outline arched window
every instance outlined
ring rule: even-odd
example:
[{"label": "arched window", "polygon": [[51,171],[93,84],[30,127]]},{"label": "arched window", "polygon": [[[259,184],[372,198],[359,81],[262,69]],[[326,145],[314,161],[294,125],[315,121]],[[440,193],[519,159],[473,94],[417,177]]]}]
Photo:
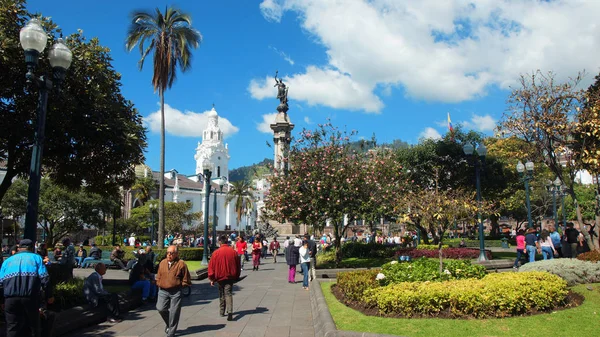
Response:
[{"label": "arched window", "polygon": [[218,166],[217,169],[217,177],[221,177],[220,168],[220,166]]}]

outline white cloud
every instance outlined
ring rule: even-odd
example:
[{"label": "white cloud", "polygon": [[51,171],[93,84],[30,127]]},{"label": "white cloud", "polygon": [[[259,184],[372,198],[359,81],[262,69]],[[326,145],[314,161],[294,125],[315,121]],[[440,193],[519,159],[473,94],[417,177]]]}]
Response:
[{"label": "white cloud", "polygon": [[[165,125],[166,133],[176,136],[185,137],[202,137],[203,130],[207,127],[208,121],[207,110],[202,113],[198,113],[191,111],[187,111],[182,112],[165,103]],[[156,111],[151,113],[146,117],[144,117],[144,122],[149,128],[151,132],[160,133],[160,108]],[[235,126],[228,120],[220,116],[218,122],[220,128],[223,132],[225,138],[238,132],[239,128]]]},{"label": "white cloud", "polygon": [[304,122],[309,125],[313,124],[312,123],[312,122],[308,116],[305,116],[304,118]]},{"label": "white cloud", "polygon": [[[291,77],[283,77],[284,82],[289,88],[289,100],[298,100],[307,102],[310,106],[321,105],[340,109],[359,110],[363,110],[370,113],[379,113],[383,106],[381,99],[372,93],[373,87],[365,86],[355,81],[348,75],[333,69],[323,69],[312,66],[308,66],[304,74],[297,74]],[[275,82],[274,78],[268,76],[263,80],[252,79],[248,89],[253,98],[261,100],[268,97],[276,98],[277,94],[277,89],[273,86]]]},{"label": "white cloud", "polygon": [[[295,79],[308,81],[319,71],[335,78],[320,85],[337,86],[334,97],[322,97],[334,90],[307,90],[295,98],[336,108],[353,108],[370,112],[380,111],[383,105],[373,91],[379,85],[399,85],[408,96],[429,101],[460,102],[484,96],[491,85],[506,89],[515,84],[519,74],[532,72],[537,69],[556,71],[559,80],[572,76],[584,68],[596,73],[600,65],[600,26],[597,22],[597,15],[600,11],[600,1],[588,0],[558,1],[506,0],[444,0],[363,0],[341,1],[303,0],[264,0],[259,7],[267,20],[279,21],[286,11],[295,13],[302,28],[326,49],[328,64],[307,67],[305,72],[288,76],[291,83]],[[593,81],[593,76],[588,76],[585,86]],[[290,90],[290,96],[299,88],[295,85]],[[361,93],[359,99],[353,100],[357,92]]]},{"label": "white cloud", "polygon": [[267,20],[276,22],[280,22],[281,18],[283,14],[283,9],[277,0],[264,0],[259,6],[262,14]]},{"label": "white cloud", "polygon": [[264,114],[262,115],[263,121],[259,123],[257,123],[257,130],[261,132],[262,133],[267,133],[272,134],[273,132],[271,128],[270,129],[270,124],[273,124],[278,113],[270,113],[268,114]]},{"label": "white cloud", "polygon": [[422,138],[429,139],[439,139],[441,138],[441,134],[436,130],[434,128],[428,127],[427,127],[420,133],[419,138],[420,139],[424,139]]},{"label": "white cloud", "polygon": [[268,47],[271,49],[279,55],[287,62],[291,65],[294,65],[295,63],[293,59],[288,55],[285,52],[281,51],[274,47],[270,46]]},{"label": "white cloud", "polygon": [[470,121],[463,122],[463,125],[467,128],[472,129],[483,132],[486,131],[493,131],[496,126],[497,121],[489,115],[481,116],[473,114]]}]

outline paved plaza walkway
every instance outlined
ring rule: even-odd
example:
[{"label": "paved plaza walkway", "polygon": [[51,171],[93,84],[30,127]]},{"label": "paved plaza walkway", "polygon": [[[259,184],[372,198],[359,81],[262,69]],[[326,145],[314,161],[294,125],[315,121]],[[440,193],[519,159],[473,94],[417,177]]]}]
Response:
[{"label": "paved plaza walkway", "polygon": [[[266,259],[258,271],[251,271],[251,263],[246,263],[247,270],[242,271],[242,275],[248,275],[248,277],[234,286],[234,321],[227,321],[225,317],[220,317],[219,310],[218,287],[211,287],[208,280],[194,282],[191,296],[183,299],[183,304],[177,336],[203,336],[244,337],[265,336],[282,337],[307,336],[314,337],[314,331],[309,291],[302,289],[301,275],[297,274],[297,284],[289,284],[287,280],[288,268],[284,261],[274,264],[271,259]],[[154,337],[165,336],[164,330],[165,325],[155,308],[154,304],[148,304],[127,313],[123,322],[116,324],[105,323],[69,334],[68,337]]]}]

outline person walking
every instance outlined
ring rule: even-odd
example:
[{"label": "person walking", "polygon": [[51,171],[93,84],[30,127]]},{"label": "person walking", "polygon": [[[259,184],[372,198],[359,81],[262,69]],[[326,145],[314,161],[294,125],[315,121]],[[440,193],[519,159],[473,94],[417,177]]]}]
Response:
[{"label": "person walking", "polygon": [[310,259],[311,259],[310,255],[309,242],[306,240],[304,240],[301,247],[299,249],[299,260],[303,274],[303,289],[308,290],[309,288],[309,273]]},{"label": "person walking", "polygon": [[253,271],[255,270],[257,271],[260,264],[260,260],[262,249],[262,244],[259,235],[257,234],[252,244],[252,253],[253,267]]},{"label": "person walking", "polygon": [[310,274],[309,281],[313,282],[313,280],[316,276],[316,261],[317,245],[315,241],[306,233],[305,235],[305,239],[308,243],[308,247],[310,256],[310,261],[309,268]]},{"label": "person walking", "polygon": [[543,258],[543,260],[552,259],[557,252],[554,246],[548,230],[545,229],[541,231],[538,241],[539,247],[538,251],[542,254]]},{"label": "person walking", "polygon": [[181,308],[182,287],[191,286],[191,278],[187,266],[183,260],[179,259],[177,246],[172,245],[167,248],[167,257],[160,262],[156,276],[156,284],[159,288],[158,295],[158,299],[156,307],[166,325],[165,332],[168,337],[173,337],[177,329]]},{"label": "person walking", "polygon": [[[218,285],[219,293],[220,315],[223,317],[227,315],[227,320],[232,322],[233,307],[232,290],[233,284],[239,280],[241,269],[241,261],[244,255],[239,255],[233,248],[229,246],[227,234],[219,237],[220,247],[213,253],[209,262],[208,271],[208,278],[212,287],[216,282]],[[240,236],[236,239],[240,242]]]},{"label": "person walking", "polygon": [[235,244],[235,250],[239,256],[240,260],[241,271],[242,270],[243,270],[244,263],[246,251],[247,251],[247,244],[244,240],[243,236],[239,236],[237,237],[237,241]]},{"label": "person walking", "polygon": [[288,282],[289,283],[295,283],[295,281],[296,267],[299,261],[299,248],[300,244],[296,245],[295,243],[289,245],[286,251],[286,262],[289,267]]},{"label": "person walking", "polygon": [[525,233],[523,229],[519,229],[517,233],[516,240],[517,247],[516,248],[517,252],[517,256],[514,263],[513,268],[516,272],[520,266],[520,262],[521,258],[525,255],[525,237],[524,233]]},{"label": "person walking", "polygon": [[18,245],[17,253],[7,258],[0,269],[0,281],[3,285],[4,303],[4,311],[7,333],[6,337],[14,337],[39,336],[40,315],[39,311],[42,300],[42,294],[40,290],[44,290],[47,303],[52,304],[54,300],[49,282],[49,275],[40,255],[33,253],[34,243],[29,239],[22,239]]},{"label": "person walking", "polygon": [[274,263],[278,262],[277,261],[277,255],[280,248],[280,245],[275,236],[269,246],[269,249],[273,257]]},{"label": "person walking", "polygon": [[534,228],[530,228],[527,230],[527,234],[525,237],[526,251],[528,255],[529,259],[528,258],[529,262],[535,262],[536,249],[538,246],[537,238],[535,234],[537,234],[534,232],[536,232]]},{"label": "person walking", "polygon": [[561,236],[557,229],[555,225],[551,225],[549,230],[550,232],[550,237],[552,241],[554,247],[558,254],[558,258],[559,256],[561,258],[564,257],[563,253]]}]

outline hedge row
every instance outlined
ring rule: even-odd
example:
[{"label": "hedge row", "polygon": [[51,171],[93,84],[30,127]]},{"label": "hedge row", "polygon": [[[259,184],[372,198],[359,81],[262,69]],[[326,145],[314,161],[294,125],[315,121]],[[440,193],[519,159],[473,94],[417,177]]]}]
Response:
[{"label": "hedge row", "polygon": [[[191,261],[195,261],[202,260],[203,254],[203,248],[185,248],[179,247],[179,258],[184,260]],[[125,251],[125,260],[129,260],[135,258],[133,251],[136,248],[129,246],[122,246],[121,249]],[[153,247],[152,250],[157,256],[157,262],[165,258],[166,254],[167,248],[160,249]],[[98,246],[103,252],[106,251],[110,252],[115,248],[112,246]],[[88,253],[89,255],[89,248]]]},{"label": "hedge row", "polygon": [[[465,248],[442,248],[442,254],[444,258],[455,259],[474,259],[478,258],[480,253],[479,249]],[[404,248],[396,251],[395,256],[397,259],[400,256],[410,256],[413,258],[419,258],[423,257],[430,258],[439,258],[439,252],[437,249],[433,250],[429,249],[411,248]],[[486,250],[486,255],[488,259],[492,260],[492,254],[490,250]]]},{"label": "hedge row", "polygon": [[558,276],[564,279],[568,284],[570,286],[577,284],[583,284],[600,282],[600,263],[587,261],[583,261],[576,259],[553,259],[549,260],[544,260],[526,264],[519,268],[519,272],[538,271],[544,271]]},{"label": "hedge row", "polygon": [[341,246],[342,254],[343,258],[356,258],[379,257],[385,258],[388,257],[392,258],[397,247],[392,245],[386,245],[373,243],[351,242],[347,242]]},{"label": "hedge row", "polygon": [[400,315],[406,317],[435,316],[443,312],[451,317],[462,318],[506,317],[523,314],[536,310],[545,311],[564,304],[568,291],[566,282],[557,276],[542,272],[529,272],[525,273],[498,273],[490,274],[481,279],[469,279],[440,282],[405,282],[372,289],[365,290],[362,299],[368,307],[378,309],[382,315]]},{"label": "hedge row", "polygon": [[394,283],[424,281],[443,281],[456,279],[477,278],[483,278],[486,274],[486,268],[481,265],[473,265],[470,260],[455,260],[449,259],[443,261],[443,271],[440,275],[439,268],[439,259],[434,259],[420,258],[411,263],[399,263],[395,261],[383,265],[379,277],[381,285],[386,285]]},{"label": "hedge row", "polygon": [[596,262],[600,261],[600,251],[595,250],[580,254],[577,257],[578,260],[587,261]]}]

